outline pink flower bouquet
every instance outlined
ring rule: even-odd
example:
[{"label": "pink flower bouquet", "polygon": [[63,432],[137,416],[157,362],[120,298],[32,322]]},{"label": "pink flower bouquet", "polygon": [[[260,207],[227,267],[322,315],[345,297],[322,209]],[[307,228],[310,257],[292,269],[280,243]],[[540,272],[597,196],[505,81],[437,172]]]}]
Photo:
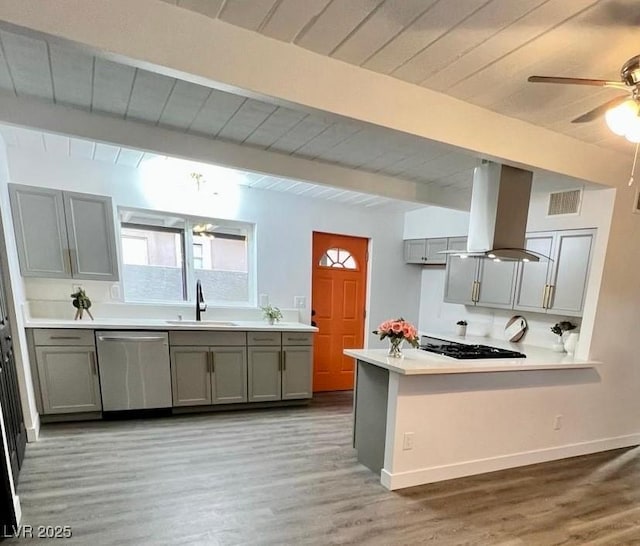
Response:
[{"label": "pink flower bouquet", "polygon": [[392,339],[405,340],[414,347],[418,347],[419,343],[417,331],[415,327],[410,323],[402,318],[397,318],[399,319],[385,321],[378,326],[377,330],[373,331],[373,333],[379,335],[381,340],[388,338]]}]

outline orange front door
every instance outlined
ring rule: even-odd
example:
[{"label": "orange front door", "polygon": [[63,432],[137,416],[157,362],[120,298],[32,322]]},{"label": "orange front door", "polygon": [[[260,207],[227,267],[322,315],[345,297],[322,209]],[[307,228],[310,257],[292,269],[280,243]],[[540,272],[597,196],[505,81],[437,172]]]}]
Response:
[{"label": "orange front door", "polygon": [[324,391],[349,390],[353,388],[353,359],[343,355],[343,348],[359,348],[363,347],[365,306],[367,254],[368,240],[364,238],[313,232],[312,297],[312,320],[319,329],[314,342],[314,369],[313,388],[315,392]]}]

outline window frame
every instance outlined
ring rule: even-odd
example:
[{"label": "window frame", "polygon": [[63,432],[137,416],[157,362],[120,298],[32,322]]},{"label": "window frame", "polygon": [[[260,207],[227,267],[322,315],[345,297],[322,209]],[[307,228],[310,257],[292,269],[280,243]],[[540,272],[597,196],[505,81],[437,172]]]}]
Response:
[{"label": "window frame", "polygon": [[214,223],[218,226],[242,230],[246,238],[247,252],[247,291],[248,297],[246,301],[222,301],[213,299],[204,294],[206,303],[211,307],[239,307],[252,308],[257,306],[257,250],[255,246],[257,227],[255,223],[233,220],[188,215],[172,212],[156,211],[126,207],[119,207],[119,213],[150,213],[150,218],[163,219],[170,218],[182,221],[181,227],[158,226],[151,222],[124,222],[120,215],[118,235],[118,247],[121,259],[121,266],[125,267],[122,258],[122,237],[121,228],[132,228],[163,231],[181,234],[183,274],[183,300],[130,300],[125,298],[124,276],[121,271],[122,297],[122,302],[137,304],[175,306],[195,305],[195,297],[196,275],[193,248],[194,241],[193,232],[193,226],[203,223]]},{"label": "window frame", "polygon": [[[187,301],[189,296],[188,291],[187,274],[186,249],[186,228],[175,228],[162,226],[158,226],[151,224],[142,224],[127,222],[120,222],[121,228],[130,229],[138,229],[148,231],[158,231],[168,233],[174,233],[180,235],[180,242],[182,258],[182,293],[183,299],[179,301],[169,300],[157,300],[157,303],[183,303]],[[126,303],[156,303],[156,300],[127,300],[124,295],[125,291],[124,275],[121,275],[123,288],[123,298]],[[122,252],[122,233],[120,229],[119,238],[120,251]],[[122,263],[123,269],[125,264],[123,259]]]}]

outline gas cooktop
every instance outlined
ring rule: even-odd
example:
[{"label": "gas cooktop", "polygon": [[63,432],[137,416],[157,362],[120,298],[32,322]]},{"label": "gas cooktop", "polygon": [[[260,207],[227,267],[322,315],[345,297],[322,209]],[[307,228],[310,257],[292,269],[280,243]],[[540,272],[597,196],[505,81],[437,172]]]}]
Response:
[{"label": "gas cooktop", "polygon": [[526,358],[525,354],[515,351],[477,344],[472,345],[455,342],[427,336],[422,336],[419,349],[458,359],[478,359],[501,358]]}]

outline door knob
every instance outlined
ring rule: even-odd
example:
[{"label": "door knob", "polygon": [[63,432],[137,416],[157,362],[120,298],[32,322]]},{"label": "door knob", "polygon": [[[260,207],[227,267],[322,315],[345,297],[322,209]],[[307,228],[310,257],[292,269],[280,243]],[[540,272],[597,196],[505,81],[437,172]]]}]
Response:
[{"label": "door knob", "polygon": [[316,322],[312,320],[311,322],[311,326],[313,327],[317,327],[317,326]]},{"label": "door knob", "polygon": [[311,316],[315,316],[316,315],[316,311],[313,309],[312,308],[311,315]]}]

